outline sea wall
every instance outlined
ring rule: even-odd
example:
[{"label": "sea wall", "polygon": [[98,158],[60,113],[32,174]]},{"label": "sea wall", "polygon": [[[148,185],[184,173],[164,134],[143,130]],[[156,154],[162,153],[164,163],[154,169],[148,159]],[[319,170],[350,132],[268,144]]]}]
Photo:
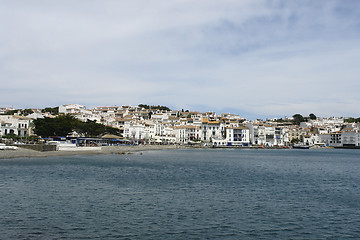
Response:
[{"label": "sea wall", "polygon": [[22,145],[23,144],[19,145],[16,145],[19,147],[33,150],[42,152],[51,151],[56,151],[57,146],[55,145],[36,144],[26,144]]}]

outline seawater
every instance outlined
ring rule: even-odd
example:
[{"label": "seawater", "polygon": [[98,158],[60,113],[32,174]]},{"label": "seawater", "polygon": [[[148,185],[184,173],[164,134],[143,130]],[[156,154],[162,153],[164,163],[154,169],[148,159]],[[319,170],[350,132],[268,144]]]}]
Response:
[{"label": "seawater", "polygon": [[360,239],[360,150],[327,149],[323,150],[270,150],[212,149],[204,150],[173,150],[151,151],[129,155],[110,155],[76,156],[45,158],[31,158],[0,160],[0,239]]}]

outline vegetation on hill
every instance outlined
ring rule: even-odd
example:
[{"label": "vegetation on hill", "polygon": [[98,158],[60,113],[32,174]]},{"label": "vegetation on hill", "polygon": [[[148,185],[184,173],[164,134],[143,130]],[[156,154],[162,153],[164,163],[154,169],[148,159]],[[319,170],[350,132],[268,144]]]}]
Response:
[{"label": "vegetation on hill", "polygon": [[351,117],[343,120],[345,121],[343,122],[350,123],[360,123],[360,116],[359,118],[355,118]]},{"label": "vegetation on hill", "polygon": [[41,110],[42,113],[46,113],[47,112],[53,115],[58,115],[59,113],[59,107],[55,107],[51,108],[52,107],[47,107]]},{"label": "vegetation on hill", "polygon": [[294,125],[300,125],[300,123],[305,121],[303,116],[300,114],[297,114],[293,115],[293,121],[292,121]]},{"label": "vegetation on hill", "polygon": [[309,118],[312,120],[316,120],[316,118],[317,118],[315,114],[311,113],[310,115],[309,113]]},{"label": "vegetation on hill", "polygon": [[55,118],[48,118],[38,119],[34,120],[35,127],[34,132],[39,136],[45,137],[58,136],[66,136],[70,134],[70,133],[74,131],[87,137],[97,137],[107,133],[112,134],[119,135],[119,129],[114,128],[100,124],[99,124],[94,121],[88,120],[87,122],[83,122],[70,115],[60,115]]},{"label": "vegetation on hill", "polygon": [[137,106],[142,107],[146,109],[154,109],[158,110],[171,111],[171,109],[166,106],[162,106],[158,105],[157,106],[153,105],[152,106],[144,104],[140,104]]},{"label": "vegetation on hill", "polygon": [[[4,115],[11,115],[18,114],[22,116],[26,116],[35,112],[31,109],[16,109],[14,110],[10,110],[4,113]],[[59,111],[59,109],[58,107],[50,108],[52,107],[47,107],[43,109],[42,108],[41,112],[44,113],[48,112],[53,115],[58,115]]]},{"label": "vegetation on hill", "polygon": [[31,109],[15,109],[17,110],[12,110],[5,112],[4,116],[5,115],[13,115],[17,113],[18,113],[23,116],[26,116],[33,113],[33,110]]}]

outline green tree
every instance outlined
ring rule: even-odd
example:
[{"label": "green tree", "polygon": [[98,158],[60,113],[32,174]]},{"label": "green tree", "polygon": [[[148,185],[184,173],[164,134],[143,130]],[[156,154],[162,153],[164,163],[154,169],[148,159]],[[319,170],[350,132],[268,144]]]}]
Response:
[{"label": "green tree", "polygon": [[316,120],[316,118],[317,118],[315,114],[311,113],[310,115],[309,113],[309,118],[312,120]]},{"label": "green tree", "polygon": [[21,138],[13,133],[8,134],[1,137],[3,138],[17,140]]},{"label": "green tree", "polygon": [[146,109],[155,109],[160,110],[171,111],[171,109],[166,106],[162,106],[158,105],[157,106],[153,105],[151,106],[144,104],[139,104],[138,106],[143,108]]},{"label": "green tree", "polygon": [[14,114],[19,112],[22,110],[20,109],[15,109],[17,110],[12,110],[6,111],[4,115],[14,115]]},{"label": "green tree", "polygon": [[6,114],[3,115],[15,115],[13,114],[17,113],[21,115],[26,116],[33,113],[33,110],[31,109],[17,109],[15,110],[10,110],[4,113]]},{"label": "green tree", "polygon": [[343,120],[345,121],[343,122],[352,123],[359,123],[360,121],[360,116],[359,118],[355,118],[351,117]]},{"label": "green tree", "polygon": [[76,120],[73,116],[67,115],[61,115],[54,118],[46,118],[40,119],[40,118],[33,121],[35,125],[35,127],[34,132],[38,135],[43,137],[56,136],[67,136],[74,128]]},{"label": "green tree", "polygon": [[294,116],[293,114],[293,124],[298,125],[300,125],[301,122],[304,122],[304,120],[303,116],[299,114],[295,114]]},{"label": "green tree", "polygon": [[43,137],[58,136],[66,136],[70,133],[74,131],[79,132],[77,133],[83,134],[87,137],[97,137],[107,133],[112,134],[119,135],[119,129],[114,128],[97,123],[95,121],[87,120],[87,122],[83,122],[77,119],[70,115],[60,115],[55,118],[48,118],[38,119],[34,120],[35,127],[34,132],[38,135]]},{"label": "green tree", "polygon": [[47,107],[41,110],[43,114],[44,113],[48,112],[53,115],[58,115],[59,113],[59,107],[53,107],[55,108]]}]

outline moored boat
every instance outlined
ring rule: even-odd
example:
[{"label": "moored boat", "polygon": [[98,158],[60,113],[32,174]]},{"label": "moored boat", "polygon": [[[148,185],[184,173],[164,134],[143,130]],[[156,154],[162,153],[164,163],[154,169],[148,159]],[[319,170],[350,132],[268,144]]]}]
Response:
[{"label": "moored boat", "polygon": [[16,150],[19,148],[15,146],[8,146],[2,143],[0,143],[0,150]]},{"label": "moored boat", "polygon": [[297,144],[293,145],[293,148],[300,149],[309,149],[309,146],[307,145],[300,144]]}]

